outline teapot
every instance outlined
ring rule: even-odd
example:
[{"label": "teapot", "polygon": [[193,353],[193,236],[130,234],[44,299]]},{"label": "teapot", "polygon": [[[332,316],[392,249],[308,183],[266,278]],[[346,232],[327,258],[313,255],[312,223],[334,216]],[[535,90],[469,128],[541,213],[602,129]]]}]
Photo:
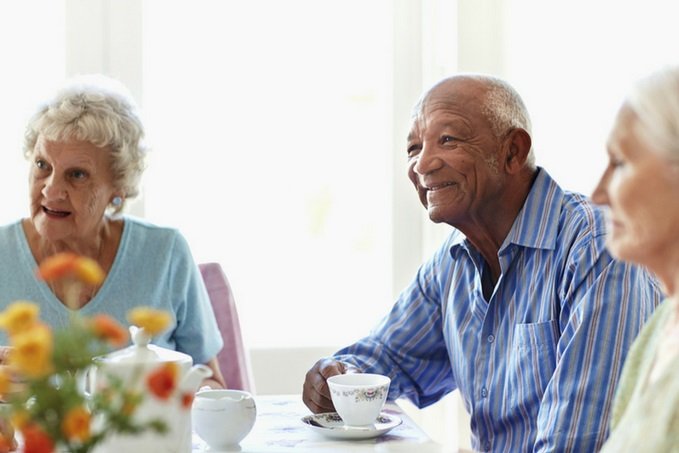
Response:
[{"label": "teapot", "polygon": [[[149,344],[151,338],[144,330],[131,325],[130,330],[133,345],[98,358],[88,377],[88,386],[91,392],[95,394],[106,389],[114,381],[123,383],[127,389],[139,393],[144,397],[132,416],[137,423],[162,421],[168,429],[163,434],[150,430],[135,434],[115,434],[110,436],[95,449],[95,453],[144,452],[177,452],[186,453],[191,451],[192,430],[191,421],[191,402],[202,381],[212,375],[212,370],[204,365],[192,365],[192,357],[186,354]],[[149,375],[168,363],[177,364],[178,373],[177,386],[167,398],[158,397],[146,387]]]}]

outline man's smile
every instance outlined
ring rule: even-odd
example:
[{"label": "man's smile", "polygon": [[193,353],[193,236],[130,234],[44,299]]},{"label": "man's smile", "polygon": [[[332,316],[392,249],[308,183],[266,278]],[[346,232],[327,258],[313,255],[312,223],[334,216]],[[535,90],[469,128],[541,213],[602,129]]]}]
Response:
[{"label": "man's smile", "polygon": [[439,190],[441,190],[453,185],[457,184],[453,182],[443,182],[445,183],[441,183],[429,186],[423,185],[422,188],[428,191],[435,192]]}]

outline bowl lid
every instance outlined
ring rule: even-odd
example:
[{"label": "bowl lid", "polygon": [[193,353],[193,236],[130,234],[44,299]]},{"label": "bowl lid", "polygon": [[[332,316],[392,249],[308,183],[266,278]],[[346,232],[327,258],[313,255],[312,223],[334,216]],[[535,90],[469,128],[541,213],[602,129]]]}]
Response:
[{"label": "bowl lid", "polygon": [[110,353],[97,360],[110,364],[115,363],[138,364],[174,362],[192,364],[192,358],[187,354],[158,346],[149,343],[152,337],[143,330],[135,326],[130,326],[130,334],[133,345]]}]

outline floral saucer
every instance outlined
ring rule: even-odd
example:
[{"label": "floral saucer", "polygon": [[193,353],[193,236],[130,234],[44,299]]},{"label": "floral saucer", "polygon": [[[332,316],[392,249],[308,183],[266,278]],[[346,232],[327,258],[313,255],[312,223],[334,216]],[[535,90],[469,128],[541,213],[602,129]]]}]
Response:
[{"label": "floral saucer", "polygon": [[384,412],[380,413],[374,424],[363,426],[348,426],[336,412],[318,414],[303,417],[301,421],[312,430],[327,437],[339,439],[365,439],[377,437],[389,431],[402,423],[402,421],[398,416]]}]

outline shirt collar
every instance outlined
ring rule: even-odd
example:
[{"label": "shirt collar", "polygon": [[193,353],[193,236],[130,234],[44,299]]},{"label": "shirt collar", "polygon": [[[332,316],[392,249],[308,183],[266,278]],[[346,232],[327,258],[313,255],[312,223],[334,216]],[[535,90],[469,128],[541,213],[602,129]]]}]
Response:
[{"label": "shirt collar", "polygon": [[517,216],[511,229],[501,248],[501,250],[509,244],[515,244],[520,246],[543,249],[555,249],[559,226],[559,222],[564,194],[559,186],[543,168],[538,167],[537,175],[522,208]]},{"label": "shirt collar", "polygon": [[[563,191],[543,168],[538,167],[537,174],[522,208],[519,212],[505,240],[500,248],[500,253],[510,244],[515,244],[520,246],[543,249],[555,249],[563,196]],[[469,251],[473,246],[462,232],[455,230],[449,241],[451,253],[455,247],[461,246]]]}]

